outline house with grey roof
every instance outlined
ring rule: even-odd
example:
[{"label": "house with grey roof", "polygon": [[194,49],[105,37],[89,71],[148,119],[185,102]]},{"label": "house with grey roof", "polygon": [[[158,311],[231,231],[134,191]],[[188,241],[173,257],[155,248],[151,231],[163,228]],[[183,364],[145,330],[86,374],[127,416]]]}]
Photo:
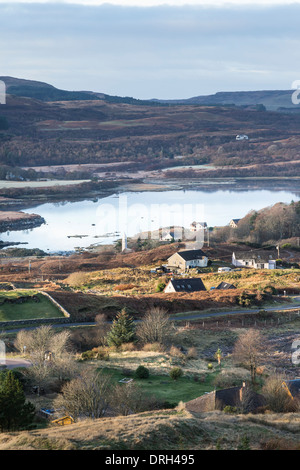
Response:
[{"label": "house with grey roof", "polygon": [[167,293],[181,292],[188,293],[203,291],[207,291],[201,279],[199,278],[191,278],[189,279],[185,278],[183,279],[170,279],[165,288],[164,287],[164,292]]},{"label": "house with grey roof", "polygon": [[266,251],[250,251],[248,252],[233,252],[232,257],[232,264],[237,267],[248,267],[256,269],[276,269],[276,261],[277,257],[275,253],[273,253]]},{"label": "house with grey roof", "polygon": [[236,287],[232,284],[228,283],[224,281],[220,283],[216,288],[216,289],[221,290],[225,290],[236,289]]},{"label": "house with grey roof", "polygon": [[244,383],[240,386],[232,387],[226,389],[214,390],[186,403],[187,410],[191,412],[208,412],[216,410],[222,410],[227,406],[236,407],[236,408],[245,410],[248,412],[252,412],[265,405],[265,400],[262,395],[255,392]]},{"label": "house with grey roof", "polygon": [[206,254],[200,249],[195,249],[193,250],[186,250],[178,251],[168,258],[168,266],[172,268],[178,268],[185,271],[191,268],[202,267],[207,267],[208,262],[208,258]]}]

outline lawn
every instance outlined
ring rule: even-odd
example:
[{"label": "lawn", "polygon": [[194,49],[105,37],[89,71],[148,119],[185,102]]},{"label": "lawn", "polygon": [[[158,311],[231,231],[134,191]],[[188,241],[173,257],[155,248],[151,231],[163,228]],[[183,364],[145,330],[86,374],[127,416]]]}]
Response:
[{"label": "lawn", "polygon": [[111,376],[112,381],[117,383],[120,380],[126,377],[133,378],[134,383],[140,387],[149,395],[155,396],[159,400],[176,406],[181,401],[186,402],[200,396],[207,392],[214,390],[213,380],[218,372],[207,374],[205,382],[195,381],[193,377],[184,375],[175,381],[165,375],[156,375],[150,373],[149,379],[135,379],[132,374],[131,376],[126,375],[120,370],[109,368],[101,368],[102,372]]},{"label": "lawn", "polygon": [[[25,320],[43,318],[57,318],[63,316],[62,312],[47,298],[41,294],[33,291],[14,291],[4,292],[0,292],[0,322],[20,320]],[[16,300],[25,297],[29,298],[21,303],[9,303],[5,302],[5,299],[12,299]]]}]

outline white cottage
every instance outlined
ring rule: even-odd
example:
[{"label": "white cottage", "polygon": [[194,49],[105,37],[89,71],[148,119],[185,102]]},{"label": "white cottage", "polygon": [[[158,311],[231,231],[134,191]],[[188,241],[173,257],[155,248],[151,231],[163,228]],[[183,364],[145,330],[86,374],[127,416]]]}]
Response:
[{"label": "white cottage", "polygon": [[249,267],[257,269],[276,269],[276,256],[274,253],[262,252],[253,252],[239,252],[237,253],[233,252],[232,257],[232,264],[237,267]]}]

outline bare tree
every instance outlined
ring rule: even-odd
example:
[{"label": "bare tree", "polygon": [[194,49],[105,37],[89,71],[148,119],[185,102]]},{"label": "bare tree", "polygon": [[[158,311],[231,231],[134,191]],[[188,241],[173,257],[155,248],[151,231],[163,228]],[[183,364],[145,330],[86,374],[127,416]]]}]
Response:
[{"label": "bare tree", "polygon": [[32,366],[27,371],[28,376],[37,387],[38,394],[40,393],[40,389],[49,384],[50,377],[55,378],[56,376],[61,383],[66,379],[70,379],[76,371],[75,364],[71,356],[68,351],[70,335],[66,330],[58,333],[50,326],[43,326],[30,331],[21,330],[18,334],[14,345],[23,353],[26,346],[26,352],[31,360]]},{"label": "bare tree", "polygon": [[96,335],[96,339],[100,346],[104,346],[106,343],[106,337],[110,328],[107,322],[107,317],[103,314],[98,314],[95,319],[96,323],[95,331]]},{"label": "bare tree", "polygon": [[99,373],[93,373],[86,370],[83,374],[75,378],[63,386],[61,395],[55,400],[54,404],[56,408],[61,408],[75,420],[81,417],[96,419],[102,417],[105,413],[111,399],[111,391],[112,389],[110,376]]},{"label": "bare tree", "polygon": [[252,383],[254,384],[256,380],[257,368],[261,362],[265,355],[264,344],[262,336],[259,331],[254,329],[250,329],[245,333],[240,336],[235,345],[233,353],[233,358],[235,362],[239,362],[245,364],[250,370]]},{"label": "bare tree", "polygon": [[136,334],[140,341],[144,343],[157,343],[164,344],[171,338],[174,328],[173,323],[171,322],[167,313],[165,310],[158,307],[154,307],[147,311],[143,319],[137,328]]}]

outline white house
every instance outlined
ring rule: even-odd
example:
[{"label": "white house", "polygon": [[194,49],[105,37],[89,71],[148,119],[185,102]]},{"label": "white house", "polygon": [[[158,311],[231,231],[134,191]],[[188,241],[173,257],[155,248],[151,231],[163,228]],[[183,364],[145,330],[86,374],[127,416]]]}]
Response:
[{"label": "white house", "polygon": [[203,251],[199,249],[193,250],[183,250],[178,252],[174,254],[168,258],[168,266],[172,268],[178,268],[184,271],[191,268],[202,267],[207,267],[208,262],[208,258]]},{"label": "white house", "polygon": [[195,221],[190,224],[190,231],[196,231],[203,230],[207,228],[207,223],[205,222],[197,222]]},{"label": "white house", "polygon": [[237,253],[233,252],[232,257],[232,264],[237,267],[249,267],[257,269],[276,269],[276,256],[274,253],[262,252],[255,252],[249,251],[251,252],[239,252]]},{"label": "white house", "polygon": [[229,224],[232,228],[236,228],[237,227],[239,222],[241,219],[232,219],[229,223]]},{"label": "white house", "polygon": [[199,278],[193,278],[189,279],[186,278],[182,279],[170,279],[164,290],[165,293],[184,292],[192,292],[205,291],[206,289],[201,279]]}]

